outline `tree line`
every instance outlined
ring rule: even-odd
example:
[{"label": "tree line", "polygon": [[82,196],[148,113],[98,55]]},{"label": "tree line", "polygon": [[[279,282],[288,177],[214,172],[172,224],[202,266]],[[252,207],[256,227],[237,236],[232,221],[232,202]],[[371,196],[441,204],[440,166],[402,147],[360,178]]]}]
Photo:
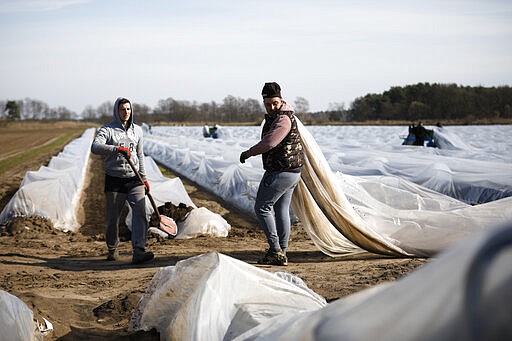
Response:
[{"label": "tree line", "polygon": [[77,114],[63,106],[60,106],[56,108],[50,108],[46,102],[34,99],[26,98],[22,100],[14,100],[0,101],[0,108],[3,108],[3,111],[0,111],[0,120],[14,121],[19,120],[76,120],[81,118]]},{"label": "tree line", "polygon": [[[381,94],[369,94],[357,98],[347,107],[342,103],[329,103],[327,111],[309,112],[309,101],[303,97],[298,97],[291,103],[300,119],[305,123],[314,124],[345,122],[388,121],[411,121],[415,120],[432,121],[459,121],[472,122],[478,120],[495,121],[501,119],[512,119],[512,90],[509,86],[489,87],[472,87],[453,84],[419,83],[414,85],[392,87]],[[137,122],[153,123],[158,122],[187,123],[260,123],[264,110],[261,100],[243,98],[227,95],[220,104],[214,101],[204,103],[170,98],[159,100],[154,108],[138,103],[132,103]],[[5,108],[0,114],[1,120],[81,120],[102,123],[110,121],[112,117],[112,102],[108,101],[96,107],[89,105],[79,115],[64,107],[52,108],[42,101],[26,98],[22,100],[0,101],[0,108]]]},{"label": "tree line", "polygon": [[[264,110],[261,100],[249,99],[227,95],[220,104],[214,101],[202,103],[196,101],[178,100],[171,98],[159,100],[156,106],[152,108],[147,105],[133,102],[133,109],[137,122],[145,122],[149,123],[160,122],[187,123],[255,123],[261,121]],[[34,99],[26,98],[22,100],[16,100],[0,101],[0,108],[5,108],[0,114],[0,119],[9,121],[20,120],[79,120],[102,123],[110,122],[112,118],[113,102],[107,101],[96,107],[87,105],[80,115],[73,112],[64,107],[50,108],[46,103]],[[304,97],[297,97],[293,104],[302,113],[307,113],[310,104]]]},{"label": "tree line", "polygon": [[512,119],[512,88],[508,86],[492,87],[481,87],[459,86],[455,84],[440,84],[418,83],[418,84],[401,87],[393,87],[381,94],[367,94],[366,96],[357,98],[352,104],[348,117],[353,121],[384,120],[433,120],[437,121],[448,120],[465,120],[469,122],[477,120],[487,120]]}]

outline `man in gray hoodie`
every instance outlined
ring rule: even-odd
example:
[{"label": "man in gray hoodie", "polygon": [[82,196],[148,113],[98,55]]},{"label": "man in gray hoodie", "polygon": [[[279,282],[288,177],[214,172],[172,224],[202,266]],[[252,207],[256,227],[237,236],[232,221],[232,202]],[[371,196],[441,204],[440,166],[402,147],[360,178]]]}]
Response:
[{"label": "man in gray hoodie", "polygon": [[[141,127],[133,122],[132,106],[129,100],[125,98],[118,98],[114,105],[112,122],[103,126],[98,130],[91,147],[91,153],[102,155],[105,174],[106,222],[105,237],[108,251],[107,260],[116,260],[119,254],[117,248],[119,244],[119,222],[121,211],[127,201],[132,211],[132,222],[131,239],[133,251],[132,263],[137,264],[149,261],[154,258],[154,254],[145,250],[147,239],[148,220],[146,215],[145,196],[145,191],[149,192],[150,187],[147,181],[144,164],[143,143],[143,133]],[[126,158],[132,161],[144,181],[143,185],[130,166]]]}]

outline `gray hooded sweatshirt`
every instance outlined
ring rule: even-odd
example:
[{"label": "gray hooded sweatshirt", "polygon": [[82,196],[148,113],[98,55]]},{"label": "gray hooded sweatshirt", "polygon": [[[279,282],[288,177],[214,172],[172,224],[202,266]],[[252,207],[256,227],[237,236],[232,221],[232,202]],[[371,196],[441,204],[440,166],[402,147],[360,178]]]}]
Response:
[{"label": "gray hooded sweatshirt", "polygon": [[105,173],[111,176],[121,178],[128,178],[136,176],[124,156],[118,152],[118,147],[123,146],[129,149],[131,154],[130,158],[144,181],[147,181],[144,163],[143,144],[143,132],[141,127],[133,123],[133,110],[125,128],[123,126],[119,117],[118,110],[119,102],[124,98],[118,98],[114,104],[113,115],[113,121],[103,126],[98,130],[91,147],[91,153],[102,155]]}]

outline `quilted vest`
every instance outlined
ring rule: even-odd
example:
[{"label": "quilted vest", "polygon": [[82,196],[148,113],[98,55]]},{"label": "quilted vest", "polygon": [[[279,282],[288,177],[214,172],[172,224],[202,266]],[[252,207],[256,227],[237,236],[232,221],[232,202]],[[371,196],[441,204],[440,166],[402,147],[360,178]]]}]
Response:
[{"label": "quilted vest", "polygon": [[265,123],[262,130],[262,136],[266,134],[274,120],[278,118],[279,115],[285,115],[289,117],[291,121],[291,129],[287,136],[275,147],[267,152],[262,154],[263,168],[268,171],[284,171],[293,170],[301,167],[304,163],[304,156],[300,133],[299,133],[296,121],[292,111],[284,111],[275,116],[265,115]]}]

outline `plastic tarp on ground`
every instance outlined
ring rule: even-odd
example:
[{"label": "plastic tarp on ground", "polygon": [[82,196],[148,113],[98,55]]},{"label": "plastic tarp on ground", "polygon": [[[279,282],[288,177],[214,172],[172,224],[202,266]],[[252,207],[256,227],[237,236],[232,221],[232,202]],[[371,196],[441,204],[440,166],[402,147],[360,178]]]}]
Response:
[{"label": "plastic tarp on ground", "polygon": [[72,141],[64,147],[63,151],[51,159],[48,166],[42,166],[36,171],[30,171],[26,173],[19,189],[4,208],[0,216],[0,222],[4,222],[19,216],[39,216],[51,220],[56,228],[66,231],[76,231],[79,227],[76,212],[83,186],[89,158],[90,148],[94,135],[95,129],[91,128],[85,131],[82,136]]},{"label": "plastic tarp on ground", "polygon": [[160,338],[166,340],[230,340],[273,316],[294,316],[301,312],[316,310],[326,305],[325,299],[312,291],[299,278],[288,273],[271,273],[230,257],[214,252],[180,261],[174,266],[162,268],[157,271],[140,301],[131,321],[131,330],[148,330],[155,328],[160,334]]},{"label": "plastic tarp on ground", "polygon": [[431,256],[474,232],[493,228],[501,224],[512,221],[512,196],[484,204],[473,206],[398,178],[381,176],[360,178],[332,172],[317,143],[305,127],[298,121],[307,160],[302,171],[301,180],[292,198],[292,208],[315,243],[324,253],[334,256],[357,252],[357,247],[378,254],[414,256]]},{"label": "plastic tarp on ground", "polygon": [[220,237],[227,237],[232,226],[223,218],[219,214],[213,213],[203,206],[192,210],[184,221],[177,221],[178,233],[174,239],[189,239],[201,236]]},{"label": "plastic tarp on ground", "polygon": [[1,335],[0,339],[6,341],[20,341],[18,340],[28,341],[43,340],[43,335],[39,331],[37,324],[34,320],[34,316],[32,310],[22,301],[18,298],[0,289],[0,331]]},{"label": "plastic tarp on ground", "polygon": [[512,308],[510,304],[512,297],[512,225],[488,232],[479,232],[451,248],[429,263],[396,282],[375,287],[333,302],[324,308],[311,312],[299,313],[289,318],[277,318],[269,319],[235,340],[392,340],[512,340]]},{"label": "plastic tarp on ground", "polygon": [[[179,177],[173,178],[171,179],[164,176],[156,163],[151,157],[147,156],[144,159],[147,176],[151,187],[151,193],[157,206],[165,204],[166,202],[170,202],[177,206],[180,202],[195,208],[196,206],[192,201]],[[149,201],[147,201],[147,209],[151,208]]]},{"label": "plastic tarp on ground", "polygon": [[149,330],[154,327],[164,340],[379,340],[504,340],[512,338],[512,308],[510,304],[512,297],[512,225],[487,231],[480,231],[451,247],[434,260],[397,281],[371,288],[332,302],[326,305],[322,299],[305,287],[294,285],[268,272],[221,254],[211,253],[181,261],[173,267],[162,268],[156,273],[141,300],[132,319],[132,330]]},{"label": "plastic tarp on ground", "polygon": [[[407,132],[407,126],[306,126],[318,144],[333,171],[355,176],[397,176],[403,179],[470,204],[484,203],[512,196],[512,141],[510,137],[511,125],[490,125],[488,126],[465,126],[433,127],[436,139],[442,148],[435,148],[401,145],[400,135]],[[150,143],[162,143],[173,148],[160,156],[166,159],[173,169],[188,177],[196,178],[201,185],[204,176],[198,165],[191,162],[203,159],[204,168],[213,171],[212,175],[220,173],[219,167],[231,173],[240,172],[222,163],[237,164],[239,154],[259,140],[260,128],[255,126],[233,127],[222,127],[219,131],[219,139],[202,138],[201,127],[165,127],[153,126],[150,133],[146,131],[147,137],[154,140]],[[250,166],[261,172],[261,158],[255,157],[247,160],[243,168],[242,173]],[[224,189],[215,182],[205,182],[214,192]],[[146,152],[157,159],[158,152]]]},{"label": "plastic tarp on ground", "polygon": [[433,148],[399,145],[398,134],[406,127],[383,127],[379,126],[361,127],[308,127],[324,154],[332,170],[355,176],[396,176],[427,188],[470,204],[484,203],[512,196],[512,157],[508,151],[512,146],[509,136],[512,126],[491,126],[465,126],[433,127],[436,142],[441,148]]},{"label": "plastic tarp on ground", "polygon": [[[178,232],[175,239],[189,239],[205,235],[215,237],[226,237],[231,227],[227,221],[218,214],[214,213],[203,207],[197,207],[192,201],[179,177],[171,179],[163,176],[155,161],[150,156],[145,156],[145,165],[148,178],[151,185],[151,192],[157,206],[164,205],[167,201],[177,206],[181,203],[194,207],[185,220],[177,222]],[[147,198],[146,208],[149,216],[153,210]],[[158,228],[150,228],[150,231],[159,234]]]},{"label": "plastic tarp on ground", "polygon": [[[242,168],[238,162],[238,156],[235,152],[241,147],[220,139],[205,139],[205,141],[197,141],[194,137],[190,137],[181,131],[176,135],[169,136],[165,134],[166,130],[161,130],[156,127],[152,127],[152,131],[157,131],[158,135],[145,135],[144,152],[151,157],[168,168],[196,183],[249,214],[255,215],[252,209],[258,184],[263,173],[260,166]],[[254,161],[249,158],[248,162]]]},{"label": "plastic tarp on ground", "polygon": [[[366,251],[390,255],[431,256],[476,231],[490,229],[501,223],[512,221],[512,197],[507,197],[474,206],[394,175],[377,175],[355,176],[333,171],[329,162],[310,131],[320,127],[305,127],[299,124],[304,139],[308,162],[303,169],[302,180],[293,197],[293,211],[320,250],[333,257]],[[261,158],[256,157],[248,159],[245,164],[239,164],[238,155],[257,141],[256,127],[223,127],[219,139],[204,139],[196,127],[152,127],[152,133],[145,138],[145,152],[176,172],[191,179],[242,210],[254,215],[253,207],[258,185],[262,175]],[[423,176],[430,181],[448,185],[456,179],[468,195],[482,191],[471,186],[474,181],[478,186],[489,179],[488,190],[498,197],[512,189],[512,170],[511,157],[502,146],[510,140],[503,136],[503,128],[498,126],[494,135],[504,139],[493,142],[489,137],[484,151],[475,152],[473,147],[463,150],[464,144],[456,143],[457,139],[445,131],[444,136],[458,148],[443,150],[428,148],[398,145],[399,153],[391,154],[393,148],[386,149],[391,159],[382,158],[382,162],[422,169]],[[368,151],[362,142],[345,142],[349,152],[342,150],[336,151],[343,157],[347,152],[355,156],[360,149],[359,160],[363,162]],[[435,167],[427,169],[427,160],[458,166],[461,170],[446,177]],[[339,137],[334,130],[326,130],[331,134],[323,134],[320,138],[328,148],[332,160]],[[487,155],[491,166],[478,169],[484,162],[481,153]],[[377,136],[377,127],[368,127],[369,131]],[[365,143],[377,146],[368,138]],[[495,172],[488,171],[494,167]],[[350,152],[350,144],[354,150]]]},{"label": "plastic tarp on ground", "polygon": [[[0,223],[20,216],[24,217],[37,216],[46,218],[53,222],[54,227],[64,231],[71,231],[76,232],[80,227],[77,217],[78,206],[82,192],[90,154],[90,146],[94,137],[95,129],[91,128],[85,131],[80,138],[75,139],[65,146],[62,152],[52,158],[47,166],[43,166],[37,171],[31,171],[27,172],[18,190],[5,207],[0,216]],[[226,237],[231,227],[220,215],[214,213],[203,207],[197,208],[188,195],[179,177],[170,179],[162,175],[157,165],[151,157],[146,157],[145,162],[148,179],[151,185],[151,192],[157,206],[170,202],[177,206],[181,203],[194,207],[188,218],[182,222],[178,222],[179,232],[176,239],[186,239],[204,235]],[[152,211],[149,199],[146,199],[148,218]],[[130,224],[129,215],[126,223]]]}]

